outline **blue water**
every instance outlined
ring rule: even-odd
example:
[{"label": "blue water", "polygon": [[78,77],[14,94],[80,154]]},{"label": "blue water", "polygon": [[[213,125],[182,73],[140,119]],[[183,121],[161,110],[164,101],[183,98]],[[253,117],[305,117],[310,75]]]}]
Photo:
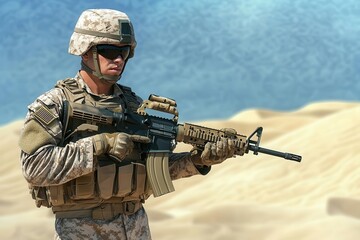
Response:
[{"label": "blue water", "polygon": [[180,121],[227,118],[246,108],[265,108],[275,110],[293,110],[314,101],[333,100],[360,101],[359,67],[360,63],[360,0],[313,0],[267,0],[204,0],[190,1],[176,0],[138,1],[124,0],[110,1],[94,0],[90,1],[56,0],[15,0],[9,1],[1,0],[0,18],[2,22],[0,44],[1,48],[0,61],[0,88],[4,93],[0,95],[0,125],[16,119],[22,119],[26,113],[27,106],[39,95],[53,86],[57,80],[74,76],[79,67],[79,57],[67,54],[68,42],[78,17],[83,10],[89,8],[112,8],[124,11],[129,15],[134,25],[138,44],[134,58],[129,62],[121,82],[132,87],[144,99],[151,93],[170,97],[177,100],[180,114]]}]

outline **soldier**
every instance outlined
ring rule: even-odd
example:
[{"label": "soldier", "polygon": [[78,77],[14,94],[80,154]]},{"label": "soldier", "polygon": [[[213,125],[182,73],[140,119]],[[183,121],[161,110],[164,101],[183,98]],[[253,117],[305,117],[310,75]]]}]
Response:
[{"label": "soldier", "polygon": [[[130,135],[100,126],[99,131],[78,131],[78,122],[66,118],[64,106],[66,101],[80,103],[119,112],[126,110],[135,111],[142,101],[130,88],[117,83],[129,59],[133,57],[136,43],[132,24],[126,14],[119,11],[107,9],[91,9],[83,12],[79,18],[69,43],[69,53],[81,56],[81,68],[75,77],[59,81],[54,88],[40,96],[28,108],[28,112],[20,138],[21,158],[23,175],[29,184],[32,196],[38,206],[51,207],[55,217],[55,239],[151,239],[147,216],[143,208],[143,203],[152,194],[147,180],[145,166],[140,154],[140,145],[150,141],[147,137]],[[183,153],[171,153],[169,161],[169,169],[172,180],[199,174],[205,175],[209,172],[211,166],[233,156],[234,147],[229,140],[224,139],[214,144],[209,143],[202,152],[197,150]]]}]

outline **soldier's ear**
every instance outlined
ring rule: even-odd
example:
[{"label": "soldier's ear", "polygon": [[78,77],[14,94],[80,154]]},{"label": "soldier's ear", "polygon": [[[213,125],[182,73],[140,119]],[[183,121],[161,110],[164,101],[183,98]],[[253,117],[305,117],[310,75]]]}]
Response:
[{"label": "soldier's ear", "polygon": [[86,53],[81,56],[83,61],[86,62],[89,60],[90,52],[91,51],[87,51]]},{"label": "soldier's ear", "polygon": [[85,61],[85,62],[92,59],[93,54],[92,49],[95,47],[90,48],[86,53],[85,53],[81,56],[83,61]]}]

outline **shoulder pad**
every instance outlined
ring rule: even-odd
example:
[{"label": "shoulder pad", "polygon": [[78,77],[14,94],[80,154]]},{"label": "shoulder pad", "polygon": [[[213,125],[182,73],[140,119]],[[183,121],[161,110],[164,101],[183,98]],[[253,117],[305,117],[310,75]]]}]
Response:
[{"label": "shoulder pad", "polygon": [[34,120],[40,125],[52,136],[56,138],[60,137],[62,132],[60,120],[62,116],[63,106],[63,102],[65,98],[63,92],[58,89],[53,89],[38,97],[39,98],[28,107],[29,110],[26,122],[27,121]]},{"label": "shoulder pad", "polygon": [[22,150],[26,153],[28,154],[32,154],[36,152],[40,147],[50,144],[56,144],[56,142],[54,138],[50,135],[48,131],[41,126],[38,122],[33,119],[30,120],[30,121],[26,123],[21,133],[19,140],[19,145],[21,149]]}]

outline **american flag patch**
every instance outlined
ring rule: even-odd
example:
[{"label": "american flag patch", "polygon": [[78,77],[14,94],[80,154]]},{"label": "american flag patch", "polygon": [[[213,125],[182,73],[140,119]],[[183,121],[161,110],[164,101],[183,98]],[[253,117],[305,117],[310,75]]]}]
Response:
[{"label": "american flag patch", "polygon": [[46,107],[44,106],[42,106],[36,110],[34,114],[35,117],[42,122],[47,125],[48,125],[56,118],[54,114]]}]

